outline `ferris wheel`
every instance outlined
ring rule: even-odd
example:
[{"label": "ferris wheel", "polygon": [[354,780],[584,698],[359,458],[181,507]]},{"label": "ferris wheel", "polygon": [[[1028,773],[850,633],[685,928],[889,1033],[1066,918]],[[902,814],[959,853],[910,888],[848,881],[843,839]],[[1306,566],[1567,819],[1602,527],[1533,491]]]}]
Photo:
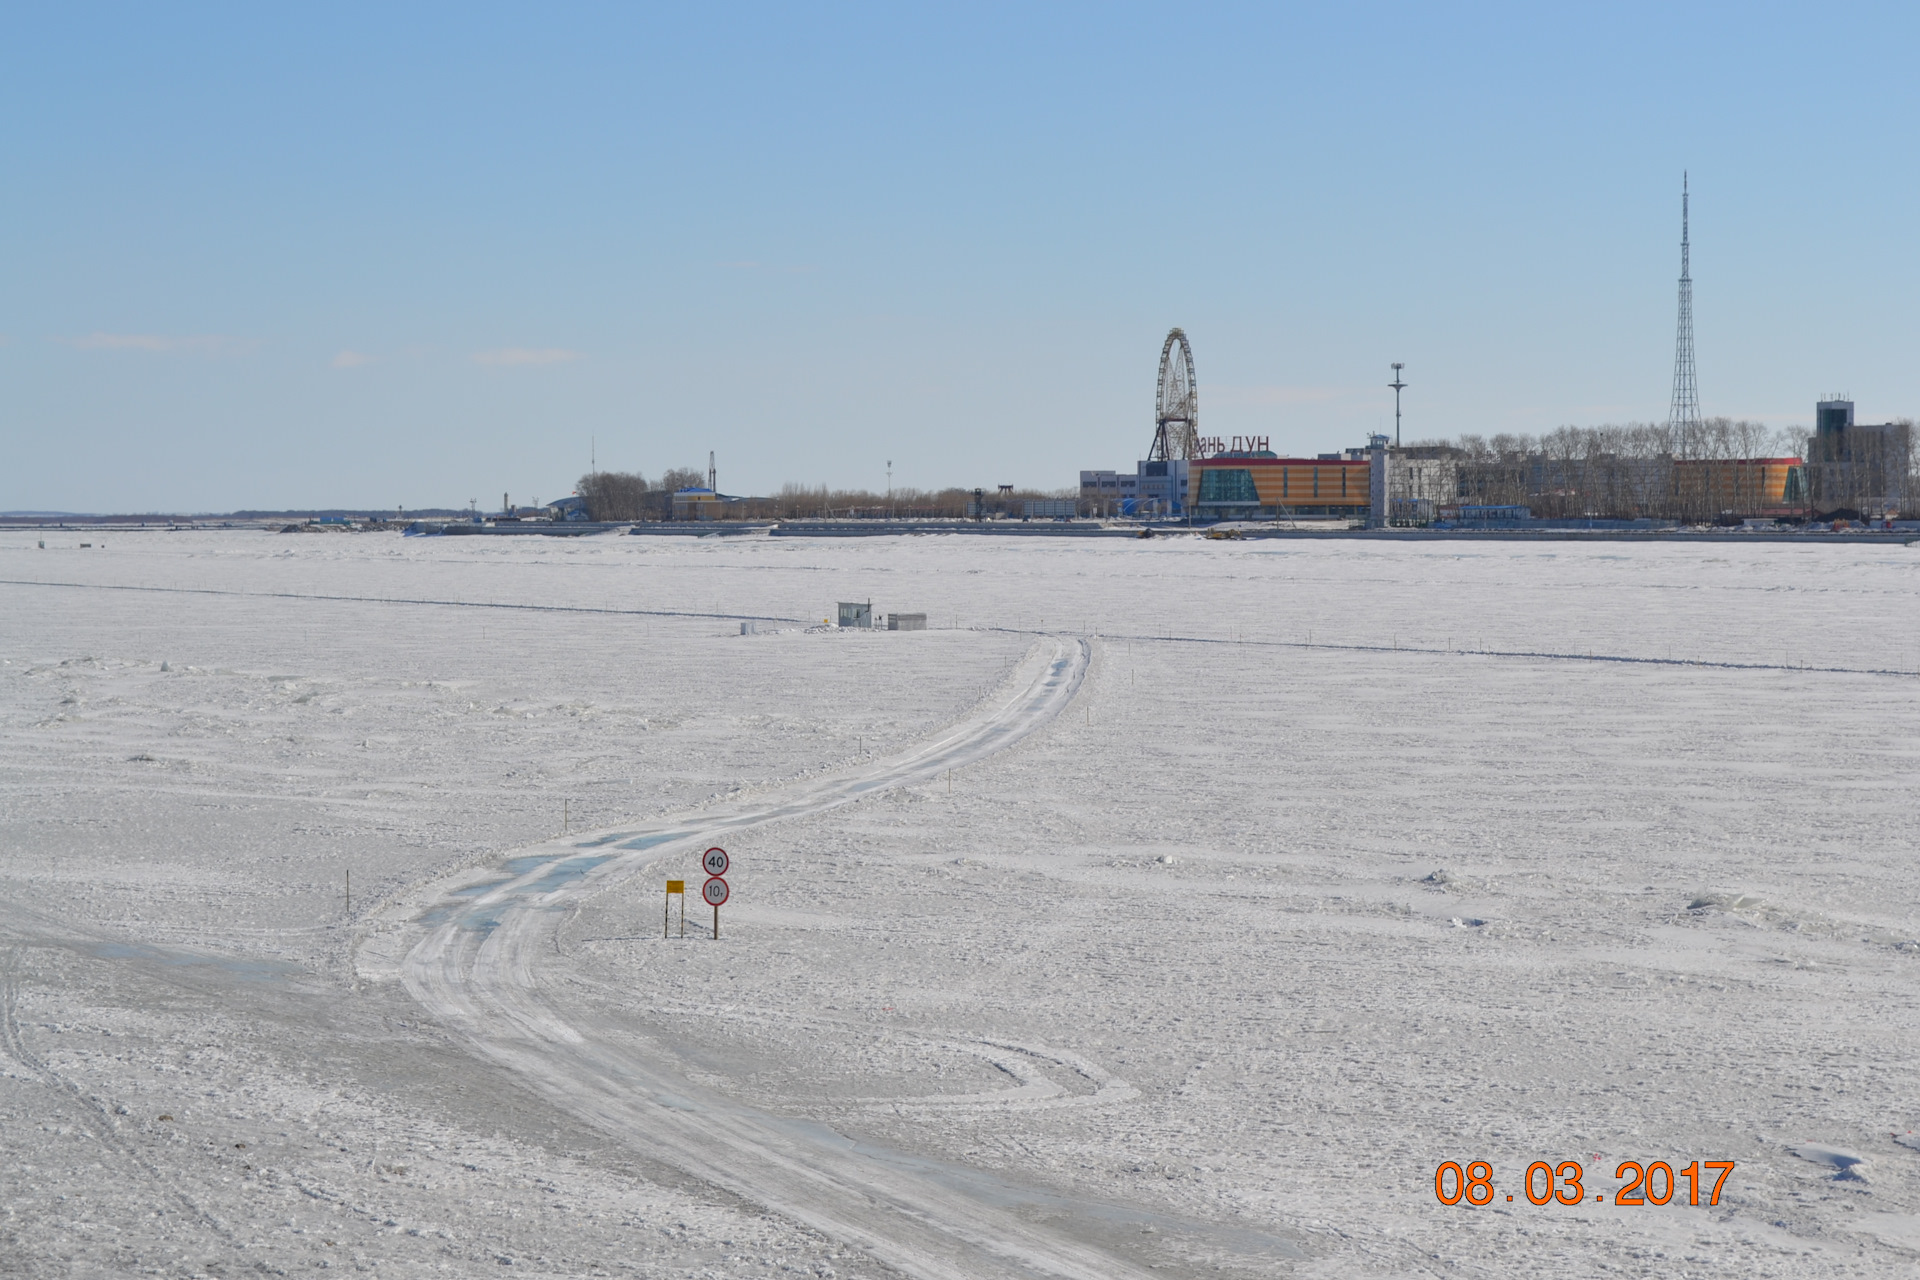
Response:
[{"label": "ferris wheel", "polygon": [[1156,396],[1156,431],[1148,461],[1195,458],[1199,452],[1197,387],[1190,345],[1182,328],[1174,327],[1168,334],[1161,353]]}]

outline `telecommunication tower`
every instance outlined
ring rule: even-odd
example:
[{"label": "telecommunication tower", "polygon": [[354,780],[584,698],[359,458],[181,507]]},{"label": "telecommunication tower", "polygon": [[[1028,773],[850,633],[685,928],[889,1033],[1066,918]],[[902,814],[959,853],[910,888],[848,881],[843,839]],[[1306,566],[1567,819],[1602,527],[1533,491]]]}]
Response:
[{"label": "telecommunication tower", "polygon": [[1701,423],[1696,380],[1690,269],[1688,177],[1683,171],[1683,188],[1681,262],[1682,269],[1679,281],[1677,334],[1672,394],[1668,424],[1669,428],[1684,432],[1695,432]]},{"label": "telecommunication tower", "polygon": [[1182,328],[1174,327],[1164,342],[1160,360],[1156,396],[1156,432],[1148,457],[1149,462],[1195,458],[1199,451],[1197,420],[1197,389],[1190,346]]}]

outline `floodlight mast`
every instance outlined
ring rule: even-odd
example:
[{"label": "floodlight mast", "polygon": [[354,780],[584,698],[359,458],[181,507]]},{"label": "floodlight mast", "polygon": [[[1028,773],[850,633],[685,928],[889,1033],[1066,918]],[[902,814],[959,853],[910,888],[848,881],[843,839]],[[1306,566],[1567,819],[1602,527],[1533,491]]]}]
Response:
[{"label": "floodlight mast", "polygon": [[1393,362],[1391,366],[1394,372],[1394,381],[1387,385],[1396,392],[1395,417],[1396,427],[1394,441],[1396,450],[1401,447],[1401,392],[1407,385],[1402,378],[1403,362]]}]

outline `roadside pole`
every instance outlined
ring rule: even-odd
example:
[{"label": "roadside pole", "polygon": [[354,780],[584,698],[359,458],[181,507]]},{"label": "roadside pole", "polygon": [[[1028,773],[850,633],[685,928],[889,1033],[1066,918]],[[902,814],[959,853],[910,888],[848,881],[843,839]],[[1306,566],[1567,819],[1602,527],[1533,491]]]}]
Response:
[{"label": "roadside pole", "polygon": [[703,855],[702,864],[709,876],[702,889],[702,898],[713,907],[713,939],[718,940],[720,936],[720,906],[730,898],[730,888],[723,876],[730,866],[730,859],[724,849],[712,847]]},{"label": "roadside pole", "polygon": [[717,876],[709,878],[703,886],[702,897],[713,906],[713,939],[718,940],[720,933],[720,906],[728,900],[730,890],[726,880]]},{"label": "roadside pole", "polygon": [[681,911],[680,915],[681,937],[685,937],[685,882],[681,880],[667,880],[666,885],[666,894],[663,906],[663,938],[668,937],[671,903],[674,896],[679,894],[681,901]]}]

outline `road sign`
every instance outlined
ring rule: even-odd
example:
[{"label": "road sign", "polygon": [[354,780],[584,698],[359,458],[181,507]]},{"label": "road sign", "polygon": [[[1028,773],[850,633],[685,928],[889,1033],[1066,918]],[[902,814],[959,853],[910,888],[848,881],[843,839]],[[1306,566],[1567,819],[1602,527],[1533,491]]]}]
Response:
[{"label": "road sign", "polygon": [[710,847],[703,856],[703,867],[710,876],[717,877],[724,876],[730,867],[730,859],[725,850],[718,847]]},{"label": "road sign", "polygon": [[683,880],[667,880],[666,885],[666,896],[663,902],[663,938],[668,936],[672,898],[677,894],[681,898],[681,937],[685,935],[685,885]]},{"label": "road sign", "polygon": [[705,901],[716,908],[723,904],[728,900],[730,893],[729,887],[726,881],[717,875],[708,879],[703,886],[702,896]]}]

